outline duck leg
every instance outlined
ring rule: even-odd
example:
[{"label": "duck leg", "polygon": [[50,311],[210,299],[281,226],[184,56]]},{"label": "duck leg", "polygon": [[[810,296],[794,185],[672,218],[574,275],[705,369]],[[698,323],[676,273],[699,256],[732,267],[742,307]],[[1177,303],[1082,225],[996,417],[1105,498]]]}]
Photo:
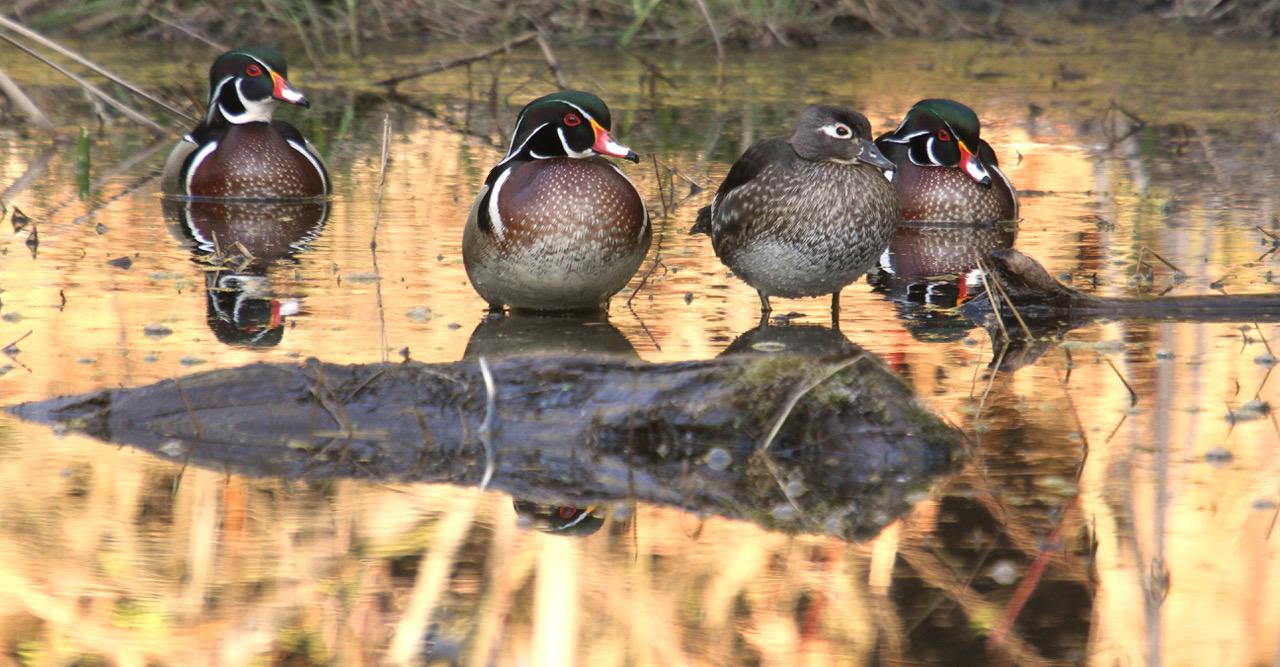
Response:
[{"label": "duck leg", "polygon": [[840,305],[840,290],[836,290],[832,295],[831,308],[831,314],[832,330],[839,331],[840,327],[839,323]]}]

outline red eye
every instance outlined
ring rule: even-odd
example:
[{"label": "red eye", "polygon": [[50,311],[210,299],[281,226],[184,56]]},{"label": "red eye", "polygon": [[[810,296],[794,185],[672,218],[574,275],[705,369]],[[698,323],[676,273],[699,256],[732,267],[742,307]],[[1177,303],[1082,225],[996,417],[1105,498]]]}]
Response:
[{"label": "red eye", "polygon": [[942,141],[950,141],[951,137],[950,133],[946,129],[942,129],[937,134],[938,138]]},{"label": "red eye", "polygon": [[[577,512],[577,508],[569,506],[562,506],[559,510],[559,517],[567,519],[573,517]],[[568,118],[566,118],[566,123],[568,122]],[[575,121],[578,119],[574,116]],[[576,121],[572,124],[576,125]]]},{"label": "red eye", "polygon": [[571,113],[564,116],[564,125],[571,127],[579,125],[581,123],[581,119],[576,115]]},{"label": "red eye", "polygon": [[262,75],[262,69],[258,65],[254,64],[250,64],[246,69],[246,74],[251,77],[256,77]]}]

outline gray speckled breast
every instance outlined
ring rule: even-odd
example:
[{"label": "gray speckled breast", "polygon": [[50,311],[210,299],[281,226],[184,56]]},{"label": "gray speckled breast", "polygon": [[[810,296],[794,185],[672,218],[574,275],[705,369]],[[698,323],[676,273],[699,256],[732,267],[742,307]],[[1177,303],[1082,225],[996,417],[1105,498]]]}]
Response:
[{"label": "gray speckled breast", "polygon": [[631,182],[606,160],[559,158],[533,161],[518,165],[498,190],[498,206],[503,212],[501,221],[495,221],[491,233],[479,230],[474,207],[464,233],[463,260],[474,288],[491,304],[503,304],[519,309],[546,310],[577,310],[595,308],[625,286],[640,266],[651,244],[651,231],[642,199]]},{"label": "gray speckled breast", "polygon": [[713,245],[718,257],[743,280],[766,295],[790,298],[830,294],[847,286],[873,266],[894,235],[900,220],[899,202],[893,187],[878,169],[868,165],[801,161],[784,170],[771,165],[750,182],[731,191],[718,206],[713,217]]},{"label": "gray speckled breast", "polygon": [[908,162],[902,166],[895,178],[894,186],[902,200],[904,221],[934,222],[981,223],[1013,220],[1016,216],[1015,197],[1000,174],[992,173],[992,186],[985,187],[975,182],[960,170],[947,167],[921,166]]}]

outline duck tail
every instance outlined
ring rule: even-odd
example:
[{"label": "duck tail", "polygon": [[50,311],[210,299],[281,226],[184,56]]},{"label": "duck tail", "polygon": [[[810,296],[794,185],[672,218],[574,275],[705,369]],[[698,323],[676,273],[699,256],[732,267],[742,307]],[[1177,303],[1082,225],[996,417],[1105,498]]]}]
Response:
[{"label": "duck tail", "polygon": [[696,222],[692,228],[688,232],[690,235],[701,234],[711,235],[712,228],[711,221],[711,206],[705,206],[698,211]]}]

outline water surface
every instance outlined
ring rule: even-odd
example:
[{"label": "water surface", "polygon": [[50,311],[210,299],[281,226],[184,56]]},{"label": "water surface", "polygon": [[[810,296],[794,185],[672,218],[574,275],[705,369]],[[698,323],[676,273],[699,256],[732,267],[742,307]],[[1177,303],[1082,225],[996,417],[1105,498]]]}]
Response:
[{"label": "water surface", "polygon": [[[188,469],[173,494],[179,463],[0,416],[0,554],[6,645],[29,664],[106,663],[749,664],[1273,664],[1280,638],[1280,565],[1274,532],[1280,481],[1280,425],[1262,406],[1276,401],[1267,343],[1280,337],[1276,323],[1100,322],[1064,333],[1015,371],[995,372],[989,334],[945,308],[982,285],[941,258],[901,253],[896,274],[858,282],[843,291],[842,334],[890,364],[937,412],[964,432],[973,460],[870,544],[772,533],[748,524],[624,501],[597,510],[603,528],[579,540],[522,528],[507,496],[448,486],[244,478],[221,470]],[[608,342],[651,363],[712,358],[758,322],[757,296],[716,261],[706,238],[685,234],[736,156],[754,140],[783,133],[806,102],[843,103],[865,112],[877,133],[892,129],[912,102],[937,95],[970,103],[1022,199],[1020,224],[956,239],[924,232],[899,248],[1015,245],[1073,287],[1104,296],[1273,293],[1276,223],[1280,88],[1257,76],[1280,59],[1275,47],[1161,33],[1139,35],[1057,26],[1005,42],[889,41],[867,46],[733,54],[719,70],[705,51],[646,52],[663,79],[628,54],[601,49],[559,52],[569,83],[599,93],[613,109],[615,135],[645,158],[625,167],[654,212],[656,268],[638,292],[639,276],[611,305]],[[4,66],[71,136],[88,127],[92,168],[78,171],[75,145],[55,147],[10,112],[0,130],[2,200],[33,218],[39,244],[27,245],[32,227],[0,235],[0,346],[19,341],[0,362],[4,405],[260,362],[458,361],[478,338],[486,304],[468,287],[460,251],[462,224],[487,170],[500,159],[518,107],[555,86],[534,50],[405,83],[394,100],[370,83],[469,48],[390,44],[358,60],[314,66],[295,54],[290,79],[314,102],[311,111],[283,110],[326,154],[336,194],[277,256],[242,262],[229,284],[207,261],[216,249],[165,221],[157,176],[173,137],[159,143],[118,118],[101,123],[78,90],[10,50]],[[176,99],[202,95],[210,50],[131,44],[80,44],[91,56]],[[776,301],[797,325],[826,325],[826,300]],[[1136,280],[1145,247],[1179,268],[1185,280],[1150,255],[1151,283]],[[391,121],[390,160],[378,200],[383,119]],[[1004,622],[1042,566],[1044,574],[1009,630]],[[705,188],[693,196],[679,172]]]}]

